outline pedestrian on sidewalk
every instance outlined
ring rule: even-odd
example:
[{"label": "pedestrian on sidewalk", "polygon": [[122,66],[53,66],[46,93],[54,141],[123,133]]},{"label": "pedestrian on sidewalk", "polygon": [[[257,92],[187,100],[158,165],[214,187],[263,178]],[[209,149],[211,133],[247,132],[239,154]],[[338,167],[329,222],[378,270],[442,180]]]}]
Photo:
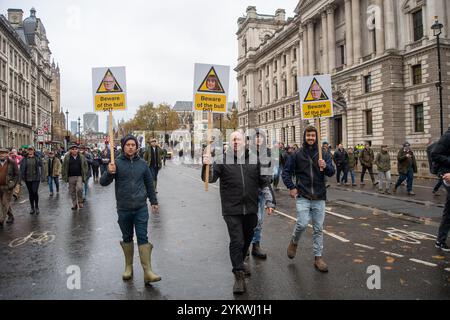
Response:
[{"label": "pedestrian on sidewalk", "polygon": [[9,158],[8,159],[9,150],[5,148],[0,148],[0,228],[4,223],[7,216],[9,216],[5,223],[13,223],[14,219],[13,214],[11,210],[11,202],[13,191],[15,187],[19,181],[19,170],[15,161]]},{"label": "pedestrian on sidewalk", "polygon": [[[331,159],[328,154],[322,154],[323,158],[319,160],[317,134],[317,129],[313,126],[308,126],[305,130],[303,138],[303,146],[296,154],[289,159],[284,169],[283,176],[283,181],[290,191],[290,196],[296,200],[297,220],[292,236],[287,249],[287,255],[291,260],[295,257],[299,241],[302,235],[307,228],[310,221],[312,218],[313,230],[313,251],[315,258],[314,267],[321,272],[328,272],[328,267],[322,256],[323,252],[323,226],[325,215],[325,205],[327,189],[326,189],[324,176],[332,177],[335,172]],[[292,182],[292,175],[296,176],[297,186]]]},{"label": "pedestrian on sidewalk", "polygon": [[[355,171],[357,160],[357,156],[354,152],[354,149],[351,147],[349,147],[347,151],[348,157],[348,173],[350,173],[352,182],[352,186],[356,186],[355,179]],[[346,176],[346,181],[348,181],[348,176]]]},{"label": "pedestrian on sidewalk", "polygon": [[92,166],[93,180],[94,182],[98,182],[99,180],[99,170],[101,163],[101,156],[99,150],[96,148],[94,148],[93,151],[92,156],[93,154]]},{"label": "pedestrian on sidewalk", "polygon": [[56,192],[59,193],[59,177],[61,174],[61,164],[60,160],[56,157],[55,156],[55,152],[51,151],[48,154],[48,158],[44,160],[44,175],[47,179],[50,193],[50,196],[54,196],[53,181],[56,187]]},{"label": "pedestrian on sidewalk", "polygon": [[278,152],[278,157],[279,155],[278,162],[274,167],[273,184],[274,190],[276,191],[280,190],[278,186],[281,174],[284,167],[287,156],[286,150],[283,142],[279,142],[277,146],[279,150],[275,151]]},{"label": "pedestrian on sidewalk", "polygon": [[154,183],[154,187],[156,194],[157,192],[157,179],[158,173],[162,166],[162,161],[163,153],[161,149],[157,144],[157,140],[153,138],[152,140],[151,138],[151,144],[147,149],[147,150],[144,155],[144,159],[147,163],[151,171]]},{"label": "pedestrian on sidewalk", "polygon": [[[348,175],[348,165],[349,157],[342,144],[339,144],[338,147],[335,152],[333,157],[336,167],[336,176],[337,184],[340,185],[348,185],[347,177]],[[341,176],[342,173],[342,178]]]},{"label": "pedestrian on sidewalk", "polygon": [[[381,194],[385,193],[390,195],[391,173],[391,165],[390,156],[388,152],[388,145],[381,145],[381,152],[376,155],[375,163],[377,166],[379,181],[379,193]],[[382,187],[385,186],[385,188]]]},{"label": "pedestrian on sidewalk", "polygon": [[39,215],[39,197],[38,192],[41,179],[42,175],[42,159],[35,154],[35,148],[32,146],[28,146],[27,156],[22,159],[20,166],[20,172],[21,180],[25,182],[28,190],[31,209],[30,214],[34,214]]},{"label": "pedestrian on sidewalk", "polygon": [[[244,260],[254,235],[254,230],[258,222],[258,198],[261,191],[264,195],[266,209],[268,214],[272,214],[274,205],[272,195],[269,188],[271,180],[271,175],[262,175],[260,162],[252,163],[249,150],[245,148],[245,143],[244,136],[241,132],[237,131],[232,133],[230,137],[231,145],[221,164],[212,161],[209,155],[203,155],[203,163],[201,177],[204,182],[206,178],[206,165],[209,164],[209,183],[213,183],[220,179],[220,194],[222,206],[222,214],[228,229],[230,240],[229,251],[235,279],[232,293],[241,294],[246,291],[245,274],[249,275],[249,267],[245,265]],[[230,163],[231,158],[233,162]]]},{"label": "pedestrian on sidewalk", "polygon": [[[328,142],[326,141],[325,140],[322,144],[322,154],[328,154],[328,156],[332,159],[333,159],[333,155],[331,153],[330,147]],[[326,176],[324,176],[326,188],[329,188],[330,186],[330,184],[328,182],[328,177]]]},{"label": "pedestrian on sidewalk", "polygon": [[87,201],[86,200],[89,187],[89,182],[90,178],[92,175],[92,171],[93,157],[89,149],[85,145],[81,145],[80,148],[80,154],[84,156],[88,165],[88,169],[87,171],[86,178],[83,184],[83,202]]},{"label": "pedestrian on sidewalk", "polygon": [[63,181],[69,184],[69,191],[72,201],[72,210],[75,210],[83,208],[83,184],[86,180],[88,172],[88,165],[86,160],[84,156],[79,153],[79,149],[77,145],[73,144],[69,147],[69,151],[64,158],[62,166],[62,177]]},{"label": "pedestrian on sidewalk", "polygon": [[362,168],[361,175],[361,185],[365,185],[364,179],[365,173],[367,170],[369,172],[371,180],[372,180],[373,186],[377,186],[377,182],[375,180],[373,171],[374,153],[372,149],[370,148],[370,144],[366,143],[364,148],[360,151],[360,155],[359,155]]},{"label": "pedestrian on sidewalk", "polygon": [[445,252],[450,252],[450,249],[446,243],[447,239],[450,229],[450,126],[446,133],[441,137],[436,146],[433,150],[431,154],[432,161],[436,163],[438,174],[438,176],[442,178],[447,192],[447,196],[444,210],[443,215],[439,229],[437,239],[435,246],[439,248]]},{"label": "pedestrian on sidewalk", "polygon": [[273,174],[272,178],[273,184],[273,189],[276,191],[278,188],[279,181],[281,168],[280,166],[281,152],[279,143],[276,143],[273,148],[274,160],[275,163],[273,165]]},{"label": "pedestrian on sidewalk", "polygon": [[106,146],[105,149],[102,150],[101,155],[101,165],[100,170],[101,176],[107,169],[107,167],[110,162],[111,157],[110,156],[110,151],[108,146]]},{"label": "pedestrian on sidewalk", "polygon": [[147,232],[149,215],[147,205],[147,198],[150,200],[153,212],[158,212],[158,203],[154,189],[152,176],[146,162],[141,159],[138,154],[138,141],[133,135],[128,135],[122,139],[121,144],[123,152],[116,160],[115,164],[110,163],[107,170],[102,175],[100,181],[100,186],[107,186],[115,180],[115,190],[118,218],[118,223],[122,233],[123,242],[120,242],[125,258],[125,270],[122,276],[123,280],[132,280],[133,274],[134,242],[133,243],[134,230],[136,230],[138,248],[140,259],[144,272],[144,282],[146,286],[153,282],[160,281],[161,277],[152,271],[151,262],[151,253],[154,246],[148,240]]},{"label": "pedestrian on sidewalk", "polygon": [[[265,205],[266,203],[264,193],[260,188],[258,198],[258,220],[257,225],[254,230],[254,235],[252,241],[252,248],[251,252],[252,256],[262,259],[267,259],[267,253],[261,248],[262,228],[264,219],[265,211]],[[267,169],[271,168],[271,150],[267,147],[266,136],[265,132],[257,127],[254,140],[254,144],[256,145],[257,158],[262,168],[266,168]],[[268,187],[271,193],[272,198],[272,202],[275,206],[276,203],[274,193],[271,186],[272,180],[270,180],[270,184]]]},{"label": "pedestrian on sidewalk", "polygon": [[396,192],[398,187],[406,180],[407,182],[407,189],[408,195],[413,196],[416,194],[413,191],[413,185],[414,173],[417,173],[417,165],[414,153],[413,153],[408,142],[405,142],[402,149],[400,149],[397,157],[398,163],[398,169],[399,177],[395,186],[393,190],[394,194]]},{"label": "pedestrian on sidewalk", "polygon": [[[9,158],[14,161],[19,169],[20,171],[20,163],[23,158],[23,156],[19,155],[17,150],[16,149],[12,149],[9,155]],[[21,188],[21,182],[19,178],[19,182],[16,185],[13,191],[13,197],[16,201],[17,200],[20,198]]]}]

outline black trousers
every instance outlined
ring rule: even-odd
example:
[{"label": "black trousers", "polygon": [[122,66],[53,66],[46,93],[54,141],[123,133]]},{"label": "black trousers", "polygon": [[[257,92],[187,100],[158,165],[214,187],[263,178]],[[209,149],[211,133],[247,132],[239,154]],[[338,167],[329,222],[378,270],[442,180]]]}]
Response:
[{"label": "black trousers", "polygon": [[447,195],[446,202],[442,219],[439,229],[438,234],[438,242],[443,243],[445,243],[448,236],[448,234],[450,230],[450,187],[446,187],[447,193]]},{"label": "black trousers", "polygon": [[244,260],[245,258],[254,234],[254,228],[256,227],[258,220],[257,213],[253,214],[228,216],[223,217],[227,225],[229,235],[230,239],[229,249],[233,272],[240,271],[244,271]]},{"label": "black trousers", "polygon": [[348,169],[348,167],[346,166],[336,166],[336,175],[337,183],[339,183],[342,181],[343,183],[347,183]]},{"label": "black trousers", "polygon": [[93,164],[92,168],[93,176],[94,178],[98,178],[99,174],[99,166],[94,166]]},{"label": "black trousers", "polygon": [[362,164],[361,178],[361,182],[364,182],[364,178],[366,170],[369,172],[372,182],[375,183],[374,173],[373,172],[373,168],[371,167],[367,167],[363,165]]},{"label": "black trousers", "polygon": [[40,181],[26,181],[26,185],[28,190],[29,195],[29,199],[32,210],[33,208],[37,208],[39,207],[38,202],[39,204],[39,197],[38,193]]}]

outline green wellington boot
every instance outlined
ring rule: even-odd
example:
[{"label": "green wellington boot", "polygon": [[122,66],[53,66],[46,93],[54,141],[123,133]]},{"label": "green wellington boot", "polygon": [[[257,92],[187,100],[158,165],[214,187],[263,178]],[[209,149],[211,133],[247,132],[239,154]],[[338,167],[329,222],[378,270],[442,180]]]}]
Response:
[{"label": "green wellington boot", "polygon": [[154,246],[150,243],[146,243],[148,244],[140,245],[138,246],[139,250],[140,259],[144,272],[144,281],[146,285],[150,284],[152,282],[156,282],[161,280],[161,277],[153,273],[151,266],[151,254],[153,247]]},{"label": "green wellington boot", "polygon": [[125,270],[122,276],[123,280],[128,280],[132,279],[133,275],[133,265],[134,247],[134,243],[132,242],[127,243],[123,242],[120,242],[122,248],[124,253],[125,259]]}]

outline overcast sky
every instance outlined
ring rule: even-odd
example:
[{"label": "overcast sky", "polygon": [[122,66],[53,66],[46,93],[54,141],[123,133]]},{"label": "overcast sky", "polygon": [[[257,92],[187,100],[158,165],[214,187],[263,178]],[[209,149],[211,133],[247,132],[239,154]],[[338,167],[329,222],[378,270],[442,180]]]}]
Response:
[{"label": "overcast sky", "polygon": [[[237,19],[245,14],[247,6],[254,5],[260,14],[274,14],[277,8],[285,8],[287,18],[292,16],[298,0],[279,0],[275,1],[259,0],[205,1],[199,0],[181,1],[111,0],[107,1],[81,0],[75,1],[33,0],[0,0],[0,12],[7,16],[7,8],[21,8],[24,12],[24,18],[28,17],[30,8],[34,6],[46,29],[53,57],[59,64],[61,71],[61,103],[64,110],[69,109],[69,120],[75,120],[84,113],[93,111],[91,68],[107,66],[126,66],[128,108],[126,112],[114,112],[115,119],[131,118],[139,105],[152,101],[157,104],[165,101],[172,105],[178,100],[192,100],[194,62],[231,65],[229,101],[237,100],[237,86],[236,75],[233,70],[237,62]],[[100,130],[105,130],[106,116],[100,115]]]}]

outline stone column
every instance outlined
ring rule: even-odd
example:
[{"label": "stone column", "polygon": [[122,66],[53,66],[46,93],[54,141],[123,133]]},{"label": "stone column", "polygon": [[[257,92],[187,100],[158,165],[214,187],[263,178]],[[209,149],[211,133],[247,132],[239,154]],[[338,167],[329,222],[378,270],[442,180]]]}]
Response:
[{"label": "stone column", "polygon": [[346,36],[346,63],[347,67],[351,67],[353,64],[353,38],[352,15],[352,11],[351,0],[345,0],[345,18],[346,32],[345,30]]},{"label": "stone column", "polygon": [[[377,45],[376,50],[376,55],[379,56],[383,55],[385,50],[385,44],[384,23],[384,17],[383,4],[383,0],[377,0],[375,4],[379,7],[378,13],[375,18],[375,23],[376,41]],[[394,28],[389,32],[395,32]]]},{"label": "stone column", "polygon": [[354,60],[354,64],[359,64],[361,60],[361,30],[360,7],[360,0],[352,0],[352,15],[351,19],[353,22],[353,38]]},{"label": "stone column", "polygon": [[315,52],[314,39],[314,23],[312,19],[307,22],[308,36],[308,75],[313,75],[315,71],[315,57],[314,50]]},{"label": "stone column", "polygon": [[329,45],[328,40],[329,38],[327,34],[328,33],[327,26],[328,28],[327,21],[327,14],[324,10],[321,14],[321,22],[322,42],[322,73],[325,74],[329,73],[329,70],[328,65],[329,59],[328,55],[330,48],[327,46]]},{"label": "stone column", "polygon": [[385,30],[384,28],[385,34],[385,49],[388,50],[395,50],[396,48],[396,42],[397,30],[395,25],[394,8],[394,0],[384,0],[384,20]]},{"label": "stone column", "polygon": [[302,26],[302,31],[300,39],[301,47],[301,56],[300,63],[301,75],[304,76],[308,75],[309,72],[308,67],[308,44],[307,46],[308,38],[308,31],[305,25]]},{"label": "stone column", "polygon": [[335,21],[334,16],[335,6],[330,5],[327,9],[327,13],[328,17],[327,22],[328,46],[328,56],[329,62],[328,69],[330,74],[333,73],[336,67],[336,44],[335,25]]}]

